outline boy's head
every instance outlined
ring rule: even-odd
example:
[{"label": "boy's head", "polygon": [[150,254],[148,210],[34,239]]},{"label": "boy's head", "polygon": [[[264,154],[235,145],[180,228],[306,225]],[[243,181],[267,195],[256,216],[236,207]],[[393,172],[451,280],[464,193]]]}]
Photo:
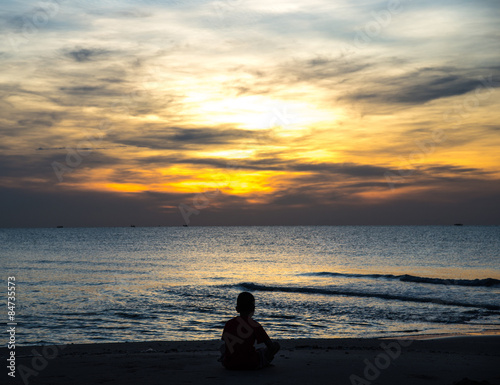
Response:
[{"label": "boy's head", "polygon": [[244,292],[240,293],[237,299],[237,303],[236,310],[242,315],[247,315],[253,313],[253,312],[255,308],[255,299],[253,295],[251,293],[247,292]]}]

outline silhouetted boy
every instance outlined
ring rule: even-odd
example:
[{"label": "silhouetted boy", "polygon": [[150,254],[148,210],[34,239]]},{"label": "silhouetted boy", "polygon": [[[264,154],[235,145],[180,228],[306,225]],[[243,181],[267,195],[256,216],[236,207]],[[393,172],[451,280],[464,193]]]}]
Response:
[{"label": "silhouetted boy", "polygon": [[[238,295],[236,309],[241,315],[226,322],[222,337],[225,343],[221,360],[224,367],[228,369],[240,370],[251,369],[257,369],[265,367],[269,365],[280,348],[278,343],[272,341],[260,324],[252,319],[255,308],[255,298],[250,292],[243,292]],[[254,342],[261,343],[265,343],[267,348],[255,349]]]}]

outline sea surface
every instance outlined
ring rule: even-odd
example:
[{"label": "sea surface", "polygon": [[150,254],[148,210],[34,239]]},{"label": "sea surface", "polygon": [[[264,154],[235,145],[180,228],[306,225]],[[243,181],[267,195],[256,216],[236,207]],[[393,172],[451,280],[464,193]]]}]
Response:
[{"label": "sea surface", "polygon": [[219,339],[226,320],[236,315],[235,302],[239,291],[251,291],[256,297],[255,319],[263,325],[271,337],[282,338],[378,337],[419,334],[480,331],[500,328],[500,226],[304,226],[274,227],[180,227],[122,228],[0,229],[0,266],[5,298],[0,303],[0,317],[5,329],[7,321],[7,277],[14,276],[16,284],[17,345],[165,340],[196,340]]}]

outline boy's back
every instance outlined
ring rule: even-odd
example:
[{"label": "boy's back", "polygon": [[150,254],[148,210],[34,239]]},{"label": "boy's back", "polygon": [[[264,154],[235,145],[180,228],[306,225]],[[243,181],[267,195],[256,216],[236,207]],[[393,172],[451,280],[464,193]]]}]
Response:
[{"label": "boy's back", "polygon": [[269,337],[261,325],[249,316],[238,316],[226,322],[223,333],[222,338],[225,342],[225,352],[222,364],[229,369],[255,369],[262,365],[260,356],[254,346],[255,342],[260,343],[264,343],[270,341]]}]

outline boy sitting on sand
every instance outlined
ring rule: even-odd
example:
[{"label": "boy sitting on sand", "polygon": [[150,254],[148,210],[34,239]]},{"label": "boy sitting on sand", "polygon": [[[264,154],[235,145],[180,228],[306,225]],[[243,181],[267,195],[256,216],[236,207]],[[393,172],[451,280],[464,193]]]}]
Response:
[{"label": "boy sitting on sand", "polygon": [[[280,346],[277,342],[273,342],[260,324],[252,319],[255,308],[255,298],[250,292],[243,292],[238,295],[236,309],[241,315],[226,322],[222,337],[225,343],[221,360],[224,367],[228,369],[239,370],[258,369],[269,366],[275,355],[279,350]],[[254,346],[254,342],[261,343],[265,343],[266,347],[256,350]]]}]

